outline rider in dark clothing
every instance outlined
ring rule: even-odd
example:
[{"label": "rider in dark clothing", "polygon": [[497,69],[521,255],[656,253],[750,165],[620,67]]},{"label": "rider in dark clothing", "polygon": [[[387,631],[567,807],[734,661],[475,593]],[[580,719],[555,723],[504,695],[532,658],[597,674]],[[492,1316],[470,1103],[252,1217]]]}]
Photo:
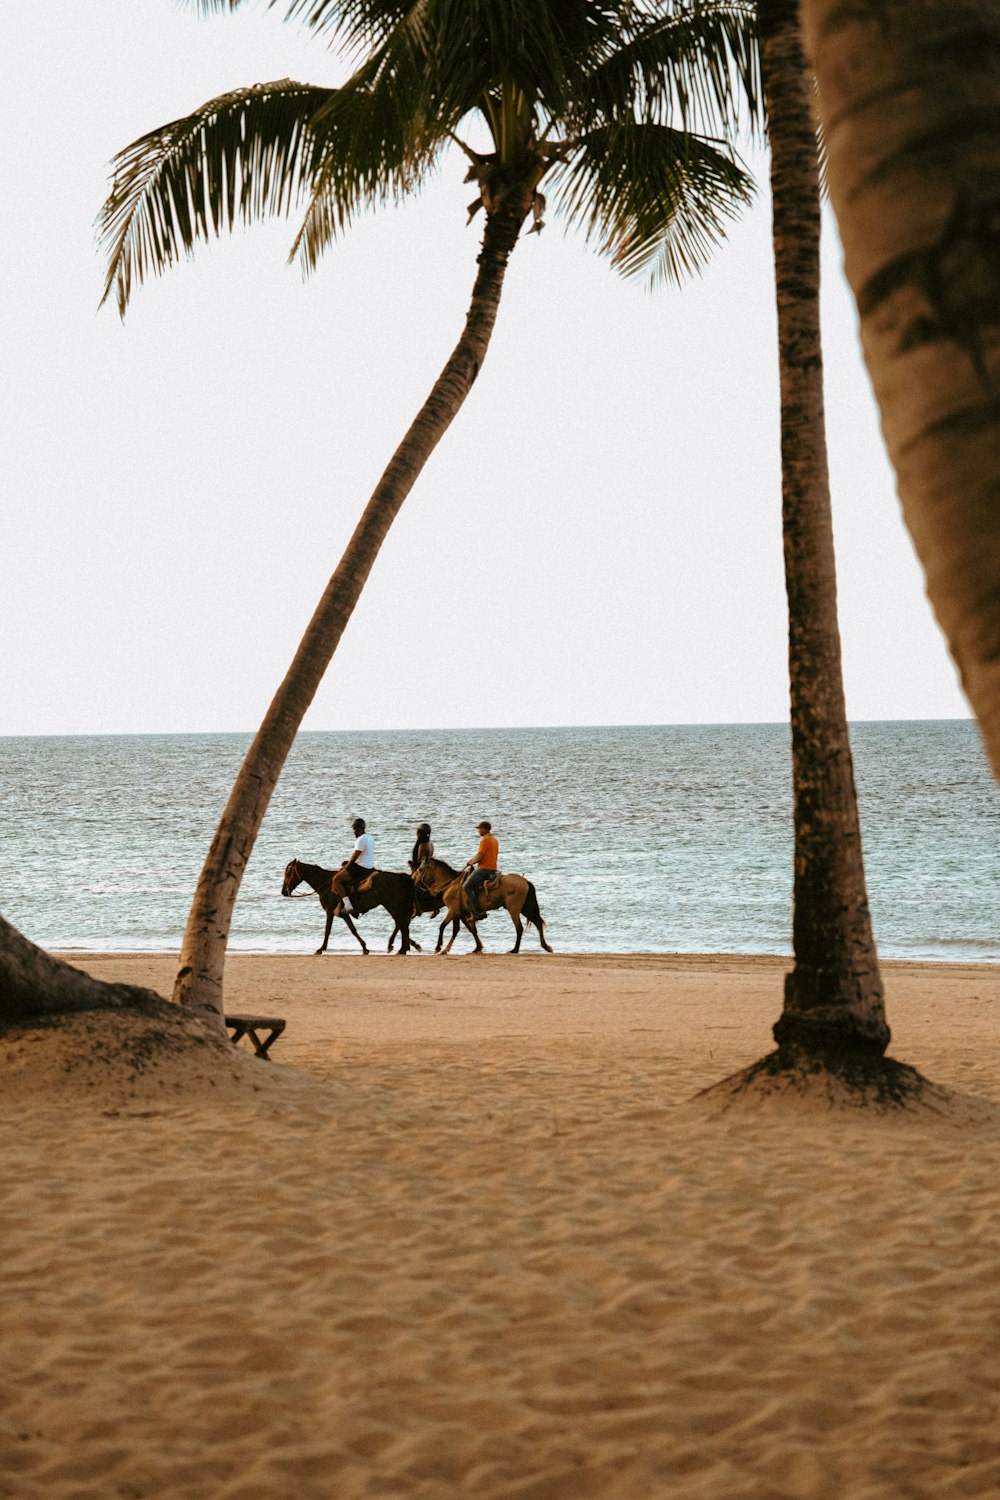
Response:
[{"label": "rider in dark clothing", "polygon": [[417,826],[416,833],[416,840],[409,863],[409,868],[414,873],[418,871],[428,858],[432,857],[434,852],[434,846],[431,840],[431,826],[425,822]]},{"label": "rider in dark clothing", "polygon": [[[409,863],[410,870],[416,876],[428,859],[433,856],[434,846],[431,837],[431,826],[425,822],[417,826],[416,838]],[[414,916],[425,914],[436,915],[440,908],[440,900],[420,886],[414,886]]]}]

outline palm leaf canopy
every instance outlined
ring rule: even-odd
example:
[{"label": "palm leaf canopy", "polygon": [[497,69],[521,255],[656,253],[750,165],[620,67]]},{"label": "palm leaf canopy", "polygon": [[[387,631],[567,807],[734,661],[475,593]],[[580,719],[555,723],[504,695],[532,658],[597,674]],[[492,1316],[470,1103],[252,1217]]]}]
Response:
[{"label": "palm leaf canopy", "polygon": [[[465,153],[483,205],[492,213],[512,180],[524,181],[535,194],[536,227],[541,227],[539,182],[551,183],[553,209],[588,235],[623,274],[675,278],[700,266],[750,192],[749,179],[726,143],[743,114],[758,115],[757,59],[752,0],[434,0],[283,0],[286,9],[348,58],[354,69],[340,88],[319,88],[287,79],[235,90],[142,137],[119,154],[98,226],[109,259],[105,298],[113,294],[123,316],[134,285],[192,253],[197,242],[264,215],[303,213],[292,250],[307,271],[361,210],[404,198],[422,184],[456,142]],[[242,0],[190,0],[204,11],[235,10]]]}]

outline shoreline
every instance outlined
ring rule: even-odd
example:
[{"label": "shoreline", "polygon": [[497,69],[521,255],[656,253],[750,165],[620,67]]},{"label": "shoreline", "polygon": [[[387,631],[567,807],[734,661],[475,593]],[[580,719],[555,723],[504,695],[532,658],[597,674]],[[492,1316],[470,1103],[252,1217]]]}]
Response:
[{"label": "shoreline", "polygon": [[[605,964],[609,966],[647,964],[678,968],[705,966],[788,967],[792,961],[792,954],[721,952],[654,952],[639,950],[626,952],[580,951],[546,954],[526,949],[516,956],[503,952],[476,954],[472,952],[454,952],[446,957],[449,963],[462,958],[497,960],[511,959],[518,962]],[[123,963],[148,960],[165,962],[177,959],[177,951],[164,949],[79,949],[53,946],[47,950],[55,958],[82,966],[83,961]],[[992,972],[1000,976],[1000,960],[961,959],[879,958],[880,968],[896,971],[933,969],[948,973],[963,970]],[[323,954],[229,949],[225,965],[237,962],[292,962],[319,957],[325,962],[363,960],[361,953],[333,951]],[[445,957],[434,953],[425,946],[423,952],[407,955],[415,960]],[[398,953],[390,954],[371,948],[370,959],[399,958]]]}]

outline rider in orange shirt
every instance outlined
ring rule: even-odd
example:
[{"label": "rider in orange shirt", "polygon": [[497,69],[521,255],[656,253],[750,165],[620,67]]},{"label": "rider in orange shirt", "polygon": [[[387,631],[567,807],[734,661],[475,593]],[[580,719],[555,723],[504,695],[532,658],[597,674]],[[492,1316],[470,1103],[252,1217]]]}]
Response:
[{"label": "rider in orange shirt", "polygon": [[476,853],[469,865],[475,867],[464,883],[464,887],[473,919],[479,919],[482,915],[479,910],[477,893],[480,886],[497,873],[499,852],[497,839],[491,833],[491,823],[487,820],[483,820],[476,826],[480,837],[480,843]]}]

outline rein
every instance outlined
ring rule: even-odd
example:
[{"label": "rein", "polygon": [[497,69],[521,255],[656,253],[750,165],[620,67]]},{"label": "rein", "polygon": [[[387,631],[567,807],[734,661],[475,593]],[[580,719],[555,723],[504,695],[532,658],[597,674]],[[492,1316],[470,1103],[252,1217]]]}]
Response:
[{"label": "rein", "polygon": [[[313,896],[320,897],[320,891],[311,888],[297,892],[288,892],[286,897],[282,892],[284,899],[306,899]],[[307,884],[299,872],[296,863],[296,872],[300,883]],[[332,884],[332,874],[331,876],[331,886]]]},{"label": "rein", "polygon": [[[430,894],[436,896],[440,895],[457,880],[461,879],[462,872],[458,871],[449,876],[443,877],[441,886],[431,884],[428,879],[415,879],[414,882],[417,887],[423,889]],[[434,862],[441,863],[439,860]]]}]

